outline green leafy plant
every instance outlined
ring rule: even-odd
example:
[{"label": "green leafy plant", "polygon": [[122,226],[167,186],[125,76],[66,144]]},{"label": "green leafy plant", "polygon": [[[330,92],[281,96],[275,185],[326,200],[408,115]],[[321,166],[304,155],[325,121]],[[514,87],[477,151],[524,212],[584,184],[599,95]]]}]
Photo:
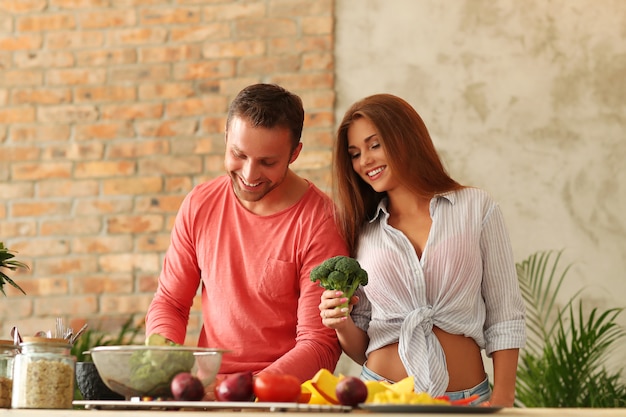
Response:
[{"label": "green leafy plant", "polygon": [[516,265],[518,278],[527,309],[527,346],[521,352],[517,375],[516,405],[527,407],[626,407],[626,387],[621,378],[621,370],[610,370],[605,366],[608,355],[619,340],[625,336],[624,330],[615,322],[623,308],[610,308],[604,311],[593,307],[587,314],[578,290],[562,307],[557,302],[557,297],[571,265],[564,268],[558,266],[563,251],[541,251],[534,254]]},{"label": "green leafy plant", "polygon": [[30,269],[27,265],[22,262],[15,259],[15,252],[5,247],[4,243],[0,241],[0,291],[6,296],[4,285],[7,283],[19,290],[24,294],[25,294],[24,290],[7,275],[3,270],[3,268],[7,269],[11,271],[15,271],[18,269]]},{"label": "green leafy plant", "polygon": [[85,362],[92,361],[89,352],[92,348],[99,346],[107,346],[128,345],[137,344],[137,337],[141,335],[144,330],[144,322],[137,324],[134,323],[134,318],[132,315],[122,326],[117,334],[111,334],[98,329],[94,329],[88,328],[76,341],[72,347],[71,354],[76,357],[77,362]]}]

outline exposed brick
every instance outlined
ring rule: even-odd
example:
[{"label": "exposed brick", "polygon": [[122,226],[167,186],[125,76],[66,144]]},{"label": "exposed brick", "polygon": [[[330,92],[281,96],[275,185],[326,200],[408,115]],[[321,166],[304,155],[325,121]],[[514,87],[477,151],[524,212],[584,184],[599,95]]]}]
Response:
[{"label": "exposed brick", "polygon": [[[19,330],[22,335],[34,334],[34,332],[27,332],[23,319],[30,317],[33,313],[33,299],[29,297],[24,297],[22,293],[10,286],[5,285],[5,290],[7,295],[0,304],[0,317],[8,323],[5,329],[3,325],[3,339],[6,339],[9,334],[10,328],[16,325],[14,320],[19,319]],[[25,284],[20,281],[19,284]]]},{"label": "exposed brick", "polygon": [[100,217],[91,217],[81,216],[63,220],[41,220],[40,233],[43,236],[52,236],[65,235],[78,236],[88,234],[95,234],[102,230],[102,222]]},{"label": "exposed brick", "polygon": [[105,69],[81,68],[78,69],[74,68],[72,69],[50,69],[46,75],[46,83],[49,85],[69,85],[92,84],[102,84],[106,79],[107,74]]},{"label": "exposed brick", "polygon": [[78,163],[75,165],[74,174],[76,178],[97,178],[123,176],[131,175],[135,173],[135,167],[136,163],[132,161],[87,161]]},{"label": "exposed brick", "polygon": [[[54,326],[54,315],[69,316],[78,327],[84,322],[116,332],[131,314],[138,314],[141,322],[155,289],[173,224],[182,199],[197,184],[224,174],[224,124],[229,102],[243,87],[256,82],[277,82],[302,96],[307,113],[304,136],[305,148],[293,168],[325,187],[329,179],[329,157],[334,133],[333,0],[257,0],[253,1],[189,0],[0,0],[0,118],[0,144],[0,237],[24,250],[21,256],[33,268],[16,276],[28,285],[31,295],[8,294],[29,302],[11,304],[21,311],[9,313],[0,305],[0,330],[7,328],[5,317],[19,317],[20,326],[34,331]],[[194,343],[201,326],[200,297],[195,297],[189,322],[189,342]],[[54,208],[65,207],[66,213],[48,215]]]},{"label": "exposed brick", "polygon": [[197,60],[201,55],[201,49],[200,45],[177,45],[175,46],[146,47],[139,49],[139,57],[138,61],[141,63],[168,62],[176,62],[192,60]]},{"label": "exposed brick", "polygon": [[63,179],[61,180],[53,180],[39,181],[37,184],[37,196],[41,198],[60,197],[83,197],[99,195],[100,185],[97,180],[87,180]]},{"label": "exposed brick", "polygon": [[127,138],[135,136],[132,124],[128,121],[121,122],[113,121],[106,122],[100,122],[93,124],[87,124],[77,125],[75,128],[75,139],[80,141],[85,140],[97,139],[102,140],[102,139],[107,140],[121,138]]},{"label": "exposed brick", "polygon": [[37,232],[37,227],[36,220],[30,220],[25,219],[18,221],[12,221],[10,222],[6,221],[0,222],[0,235],[4,239],[13,238],[18,237],[35,236]]},{"label": "exposed brick", "polygon": [[235,74],[235,62],[232,60],[211,60],[213,61],[175,64],[173,71],[173,78],[176,79],[190,80],[208,78],[219,78],[230,77]]},{"label": "exposed brick", "polygon": [[303,102],[304,107],[306,112],[316,109],[325,109],[329,110],[334,111],[335,102],[336,98],[334,91],[330,90],[316,90],[314,91],[307,91],[299,94]]},{"label": "exposed brick", "polygon": [[154,294],[158,286],[158,276],[142,275],[137,278],[137,291],[147,293]]},{"label": "exposed brick", "polygon": [[73,54],[63,51],[56,51],[41,50],[37,51],[16,51],[14,55],[14,61],[16,66],[22,68],[44,68],[67,67],[73,66],[75,64],[75,60]]},{"label": "exposed brick", "polygon": [[262,55],[266,53],[266,45],[264,41],[256,39],[258,40],[246,40],[223,42],[214,42],[205,44],[203,48],[203,57],[209,59],[235,57],[247,57],[255,55]]},{"label": "exposed brick", "polygon": [[163,106],[159,103],[137,103],[139,104],[117,105],[110,105],[102,106],[101,117],[104,119],[109,119],[122,120],[129,119],[152,118],[160,117],[163,113]]},{"label": "exposed brick", "polygon": [[122,101],[134,101],[136,98],[136,88],[133,86],[110,86],[100,85],[102,86],[77,87],[75,90],[75,100],[77,103],[86,102],[99,102]]},{"label": "exposed brick", "polygon": [[47,0],[22,0],[18,1],[14,0],[0,0],[0,11],[4,11],[8,13],[14,14],[35,12],[39,12],[45,9],[47,4]]},{"label": "exposed brick", "polygon": [[140,14],[140,25],[176,25],[180,24],[184,25],[191,24],[195,24],[199,23],[201,17],[200,8],[167,7],[161,7],[157,8],[149,8],[141,9]]},{"label": "exposed brick", "polygon": [[71,248],[74,253],[88,253],[92,254],[97,253],[127,253],[132,251],[133,245],[133,238],[129,235],[117,235],[113,236],[103,235],[105,236],[100,235],[96,236],[77,236],[71,240]]},{"label": "exposed brick", "polygon": [[335,138],[334,133],[326,129],[306,129],[303,134],[303,138],[302,140],[307,150],[314,148],[321,148],[331,150]]},{"label": "exposed brick", "polygon": [[115,46],[127,45],[161,44],[166,40],[167,34],[167,30],[163,28],[142,28],[120,29],[107,31],[107,44]]},{"label": "exposed brick", "polygon": [[305,16],[300,19],[301,31],[304,36],[313,35],[332,34],[334,31],[334,15],[327,15],[325,16]]},{"label": "exposed brick", "polygon": [[170,35],[173,42],[196,42],[208,40],[211,41],[227,39],[231,37],[231,33],[230,24],[223,22],[212,22],[199,25],[186,25],[182,27],[172,27]]},{"label": "exposed brick", "polygon": [[93,67],[94,66],[109,66],[131,64],[137,62],[137,53],[135,49],[128,48],[120,49],[114,49],[108,48],[103,50],[94,50],[78,51],[75,53],[76,59],[76,64],[79,66]]},{"label": "exposed brick", "polygon": [[123,313],[128,314],[145,313],[152,299],[152,295],[141,295],[111,296],[103,296],[100,304],[102,313]]},{"label": "exposed brick", "polygon": [[39,156],[41,152],[38,147],[28,146],[18,146],[16,147],[5,147],[0,154],[0,162],[6,163],[10,162],[25,161],[31,161],[39,159]]},{"label": "exposed brick", "polygon": [[186,99],[173,102],[167,105],[165,112],[168,117],[173,118],[185,117],[215,113],[222,113],[226,111],[229,103],[227,98],[222,96],[205,96],[203,97]]},{"label": "exposed brick", "polygon": [[273,78],[273,82],[286,86],[293,91],[298,90],[311,90],[328,88],[331,89],[334,84],[334,76],[332,73],[322,72],[321,73],[303,74],[276,74]]},{"label": "exposed brick", "polygon": [[43,73],[41,70],[33,69],[21,69],[19,70],[10,70],[2,71],[2,76],[0,79],[0,87],[38,86],[43,84]]},{"label": "exposed brick", "polygon": [[[86,315],[95,313],[98,308],[97,300],[94,296],[84,295],[79,296],[46,297],[46,302],[39,302],[35,304],[35,314],[42,316],[48,316],[52,317],[70,313],[70,314],[78,316]],[[50,328],[54,324],[52,320],[50,320]]]},{"label": "exposed brick", "polygon": [[61,32],[53,32],[46,35],[47,38],[46,45],[49,50],[64,49],[76,49],[97,48],[104,45],[104,35],[102,32],[94,31],[63,31]]},{"label": "exposed brick", "polygon": [[187,82],[169,82],[171,83],[163,82],[162,83],[150,84],[143,84],[139,86],[139,100],[171,99],[190,97],[194,95],[195,91],[193,85]]},{"label": "exposed brick", "polygon": [[62,104],[71,102],[72,98],[72,93],[70,89],[64,88],[32,88],[22,89],[18,88],[13,90],[11,94],[11,102],[13,105],[30,104]]},{"label": "exposed brick", "polygon": [[93,255],[65,255],[61,256],[48,256],[39,258],[35,261],[33,269],[40,275],[67,275],[91,273],[96,272],[98,268],[97,256]]},{"label": "exposed brick", "polygon": [[77,294],[108,294],[131,293],[133,290],[131,274],[113,274],[107,273],[76,277],[71,280],[73,292]]},{"label": "exposed brick", "polygon": [[333,53],[323,52],[312,52],[303,54],[302,61],[302,71],[328,70],[332,70],[334,67],[334,57]]},{"label": "exposed brick", "polygon": [[[144,234],[139,235],[134,238],[135,242],[134,244],[137,251],[142,252],[155,252],[164,253],[168,247],[170,243],[170,235],[169,231],[165,233]],[[178,211],[178,208],[175,210]]]},{"label": "exposed brick", "polygon": [[209,116],[204,118],[203,119],[201,125],[203,132],[208,133],[224,133],[225,131],[226,120],[226,116],[217,116],[213,117]]},{"label": "exposed brick", "polygon": [[22,32],[37,31],[44,31],[65,30],[74,29],[76,26],[76,22],[74,16],[66,13],[52,13],[44,15],[31,15],[17,18],[16,25],[17,30]]},{"label": "exposed brick", "polygon": [[11,248],[19,253],[21,258],[23,254],[27,254],[31,257],[50,256],[57,256],[69,254],[69,244],[67,240],[55,238],[42,238],[40,239],[24,239],[17,241],[11,242]]},{"label": "exposed brick", "polygon": [[301,60],[299,56],[291,55],[289,56],[257,57],[247,58],[243,58],[239,61],[237,74],[247,75],[254,74],[261,74],[265,73],[270,74],[290,72],[295,72],[299,70]]},{"label": "exposed brick", "polygon": [[297,22],[291,19],[273,19],[264,18],[260,19],[243,19],[233,22],[235,29],[235,33],[236,37],[242,39],[251,38],[286,37],[295,36],[298,30]]},{"label": "exposed brick", "polygon": [[327,36],[321,35],[319,36],[310,36],[303,38],[275,38],[268,40],[269,48],[269,54],[273,55],[292,54],[298,52],[325,52],[332,51],[332,36],[328,35]]},{"label": "exposed brick", "polygon": [[330,15],[332,15],[333,7],[332,9],[333,0],[318,0],[314,1],[306,0],[273,0],[270,2],[269,15],[272,16],[294,17],[299,16]]},{"label": "exposed brick", "polygon": [[184,135],[191,135],[196,132],[198,123],[196,120],[188,119],[183,120],[147,121],[138,121],[136,124],[138,135],[144,137],[172,137]]},{"label": "exposed brick", "polygon": [[154,272],[159,270],[161,266],[158,255],[154,254],[109,254],[100,256],[99,261],[100,269],[105,272],[113,272],[117,273],[121,272],[142,271]]},{"label": "exposed brick", "polygon": [[[22,34],[14,36],[8,35],[0,35],[0,50],[7,51],[32,50],[41,48],[43,41],[43,37],[39,34]],[[15,0],[8,0],[13,1]]]},{"label": "exposed brick", "polygon": [[202,159],[198,156],[182,156],[178,157],[156,156],[149,159],[143,159],[138,162],[138,173],[142,175],[151,174],[174,175],[199,173],[202,172]]},{"label": "exposed brick", "polygon": [[50,278],[38,278],[26,280],[22,280],[18,283],[28,296],[46,296],[67,294],[69,291],[69,284],[67,278],[55,277]]},{"label": "exposed brick", "polygon": [[21,105],[20,107],[0,108],[0,123],[10,124],[19,123],[24,123],[33,122],[35,119],[35,109],[30,106],[26,107]]},{"label": "exposed brick", "polygon": [[104,196],[117,195],[132,195],[151,194],[161,192],[163,188],[163,180],[159,177],[146,177],[134,176],[130,178],[107,179],[102,181],[102,192]]},{"label": "exposed brick", "polygon": [[113,143],[108,146],[107,158],[117,159],[122,158],[128,159],[157,154],[168,154],[170,150],[170,143],[166,140],[143,140],[139,141],[135,140],[123,141]]},{"label": "exposed brick", "polygon": [[159,213],[163,212],[176,213],[181,205],[184,195],[160,195],[162,196],[139,197],[136,202],[135,211],[142,213],[154,212]]},{"label": "exposed brick", "polygon": [[82,29],[104,29],[116,27],[134,26],[137,22],[137,14],[135,10],[131,9],[120,9],[116,10],[102,10],[82,12],[78,14],[78,21]]},{"label": "exposed brick", "polygon": [[205,172],[208,174],[219,175],[224,173],[224,155],[208,155],[205,159],[204,163],[205,167]]},{"label": "exposed brick", "polygon": [[99,159],[103,157],[104,146],[105,145],[99,142],[81,143],[73,143],[53,144],[45,147],[40,159],[44,160],[53,160],[61,158],[71,160],[82,160]]},{"label": "exposed brick", "polygon": [[165,79],[169,79],[171,77],[169,64],[165,64],[163,65],[141,65],[130,67],[124,67],[118,68],[114,67],[109,70],[109,81],[113,83],[132,82],[132,83],[147,82],[158,82]]},{"label": "exposed brick", "polygon": [[133,200],[132,196],[124,196],[115,198],[105,197],[101,197],[90,199],[81,199],[76,202],[75,211],[85,215],[98,214],[103,215],[130,212],[133,206]]},{"label": "exposed brick", "polygon": [[332,127],[334,122],[334,114],[330,111],[325,111],[321,110],[319,111],[316,110],[305,113],[305,123],[304,125],[305,129],[316,127]]},{"label": "exposed brick", "polygon": [[222,4],[210,5],[205,7],[203,13],[204,20],[209,21],[214,21],[218,20],[231,21],[243,18],[260,18],[266,15],[266,2],[260,1],[255,2],[237,3],[226,4],[222,2]]},{"label": "exposed brick", "polygon": [[11,212],[14,217],[27,217],[42,216],[65,215],[69,215],[71,211],[71,202],[39,201],[35,202],[15,202],[11,204]]},{"label": "exposed brick", "polygon": [[10,129],[10,140],[17,143],[22,142],[37,142],[58,141],[64,141],[70,138],[69,137],[71,132],[69,125],[59,123],[49,124],[40,123],[36,125],[13,125]]},{"label": "exposed brick", "polygon": [[95,106],[87,105],[57,105],[59,106],[39,107],[37,114],[37,120],[44,123],[54,122],[54,121],[62,123],[85,122],[95,121],[98,117],[98,112]]},{"label": "exposed brick", "polygon": [[54,178],[70,178],[72,173],[72,162],[56,162],[20,163],[19,162],[11,164],[11,175],[14,180],[40,180]]},{"label": "exposed brick", "polygon": [[183,192],[185,193],[191,190],[192,186],[192,182],[188,176],[170,176],[165,179],[165,183],[164,190],[167,193],[172,193]]},{"label": "exposed brick", "polygon": [[84,9],[88,8],[90,9],[104,7],[108,7],[111,0],[49,0],[51,8],[68,9]]},{"label": "exposed brick", "polygon": [[[35,191],[35,187],[33,183],[2,182],[0,182],[0,196],[2,196],[2,200],[10,201],[11,200],[27,198],[33,198]],[[0,232],[0,236],[4,235]]]}]

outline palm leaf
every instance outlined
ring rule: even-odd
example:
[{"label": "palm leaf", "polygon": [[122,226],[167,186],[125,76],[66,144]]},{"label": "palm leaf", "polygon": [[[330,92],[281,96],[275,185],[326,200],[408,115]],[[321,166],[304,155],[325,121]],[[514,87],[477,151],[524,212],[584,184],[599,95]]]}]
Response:
[{"label": "palm leaf", "polygon": [[624,331],[616,322],[617,316],[622,313],[622,308],[612,308],[602,312],[596,307],[586,314],[582,301],[578,300],[578,308],[574,309],[574,302],[580,290],[560,308],[555,301],[569,267],[560,272],[558,267],[561,251],[552,259],[553,251],[535,253],[517,265],[518,277],[527,308],[529,343],[521,353],[517,376],[516,403],[528,407],[623,407],[626,403],[626,389],[621,377],[621,370],[608,371],[605,366],[608,354],[620,339],[625,335]]},{"label": "palm leaf", "polygon": [[25,294],[24,290],[16,283],[1,269],[4,268],[14,271],[21,268],[28,269],[27,265],[13,258],[15,257],[14,252],[5,247],[4,243],[0,241],[0,293],[1,291],[5,297],[6,295],[3,285],[8,284],[19,290],[24,294]]}]

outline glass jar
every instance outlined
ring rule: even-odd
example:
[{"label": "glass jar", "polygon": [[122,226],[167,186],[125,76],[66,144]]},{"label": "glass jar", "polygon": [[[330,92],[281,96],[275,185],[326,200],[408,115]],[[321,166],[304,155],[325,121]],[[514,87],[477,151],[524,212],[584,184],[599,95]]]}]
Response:
[{"label": "glass jar", "polygon": [[13,341],[7,340],[0,340],[0,408],[11,408],[12,394],[14,358],[18,351],[18,347],[13,344]]},{"label": "glass jar", "polygon": [[75,368],[76,358],[71,355],[71,346],[66,339],[59,339],[35,337],[23,337],[23,341],[20,345],[22,351],[15,357],[12,400],[12,408],[53,409],[67,409],[72,408],[74,389]]}]

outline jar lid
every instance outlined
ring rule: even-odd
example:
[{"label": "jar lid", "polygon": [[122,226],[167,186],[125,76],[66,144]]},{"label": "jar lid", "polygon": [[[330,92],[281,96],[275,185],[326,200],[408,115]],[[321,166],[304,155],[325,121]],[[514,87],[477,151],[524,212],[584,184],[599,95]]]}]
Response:
[{"label": "jar lid", "polygon": [[0,346],[15,346],[13,340],[0,339]]},{"label": "jar lid", "polygon": [[70,343],[67,339],[61,338],[51,338],[35,336],[25,336],[21,338],[23,339],[23,344],[31,344],[35,343],[40,344],[45,344],[66,345],[70,345]]}]

